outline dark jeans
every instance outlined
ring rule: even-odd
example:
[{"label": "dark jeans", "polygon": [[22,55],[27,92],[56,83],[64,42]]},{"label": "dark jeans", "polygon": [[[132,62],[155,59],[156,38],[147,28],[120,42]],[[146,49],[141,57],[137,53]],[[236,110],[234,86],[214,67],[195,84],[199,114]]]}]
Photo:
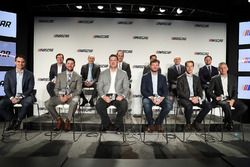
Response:
[{"label": "dark jeans", "polygon": [[201,110],[197,116],[194,121],[198,121],[196,122],[201,123],[202,121],[212,108],[212,107],[211,103],[207,101],[203,101],[202,104],[194,104],[189,100],[183,99],[179,99],[179,101],[180,105],[184,107],[184,111],[186,122],[186,124],[190,124],[191,123],[191,119],[193,111],[193,106],[197,106],[201,108]]},{"label": "dark jeans", "polygon": [[242,102],[238,100],[236,100],[233,106],[236,109],[232,110],[228,102],[226,101],[222,101],[218,102],[212,106],[215,106],[216,104],[222,107],[222,111],[223,110],[225,115],[224,120],[226,122],[227,122],[231,123],[233,119],[234,120],[240,121],[240,117],[247,111],[248,107]]},{"label": "dark jeans", "polygon": [[28,111],[32,110],[33,102],[33,98],[30,96],[28,96],[21,100],[20,104],[22,104],[22,106],[18,111],[16,115],[15,114],[13,111],[13,105],[10,99],[5,97],[0,102],[0,115],[5,119],[3,120],[9,121],[13,119],[23,120],[26,115]]},{"label": "dark jeans", "polygon": [[154,105],[152,101],[148,98],[143,98],[142,102],[143,102],[144,113],[145,113],[148,124],[149,125],[153,125],[153,124],[157,125],[161,125],[163,123],[164,119],[169,112],[173,107],[173,105],[171,101],[169,99],[165,98],[163,100],[159,105],[162,109],[156,120],[153,119],[152,106]]},{"label": "dark jeans", "polygon": [[108,128],[112,123],[108,115],[107,110],[107,109],[111,104],[115,106],[117,109],[116,108],[117,113],[115,121],[115,127],[118,128],[122,128],[123,122],[123,118],[128,109],[128,103],[126,99],[124,99],[120,101],[114,100],[116,101],[112,101],[112,103],[107,103],[101,98],[100,97],[97,101],[96,105],[96,109],[101,118],[101,121],[104,128]]},{"label": "dark jeans", "polygon": [[49,82],[47,85],[47,92],[49,93],[50,97],[54,97],[55,95],[54,89],[55,87],[55,83],[53,82]]}]

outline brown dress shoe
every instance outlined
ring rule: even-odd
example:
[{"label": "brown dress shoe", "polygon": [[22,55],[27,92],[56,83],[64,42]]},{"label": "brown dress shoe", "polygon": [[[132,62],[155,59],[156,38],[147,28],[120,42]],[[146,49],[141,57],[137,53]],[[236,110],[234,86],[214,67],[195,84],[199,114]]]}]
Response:
[{"label": "brown dress shoe", "polygon": [[154,132],[155,128],[154,125],[148,125],[147,131],[150,133]]},{"label": "brown dress shoe", "polygon": [[53,129],[57,131],[62,129],[64,123],[62,118],[60,117],[59,116],[56,120],[56,127]]},{"label": "brown dress shoe", "polygon": [[70,131],[71,129],[71,127],[70,120],[68,119],[65,120],[64,130],[66,131]]},{"label": "brown dress shoe", "polygon": [[164,130],[162,126],[160,125],[155,125],[155,131],[162,132],[164,132]]}]

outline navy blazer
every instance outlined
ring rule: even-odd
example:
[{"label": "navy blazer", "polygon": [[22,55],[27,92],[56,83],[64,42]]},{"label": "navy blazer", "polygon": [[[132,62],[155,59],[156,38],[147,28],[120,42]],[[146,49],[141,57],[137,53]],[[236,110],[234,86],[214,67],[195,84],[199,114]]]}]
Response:
[{"label": "navy blazer", "polygon": [[[149,72],[144,75],[143,76],[141,82],[141,93],[144,98],[148,98],[150,96],[154,96],[153,92],[153,88],[151,72]],[[158,73],[158,79],[157,92],[159,96],[166,97],[168,96],[168,88],[166,78],[164,75]]]},{"label": "navy blazer", "polygon": [[[17,85],[16,76],[16,69],[14,68],[6,73],[4,80],[4,90],[7,98],[14,97],[15,97],[16,93],[16,83]],[[22,84],[23,95],[26,97],[28,96],[32,96],[34,98],[33,92],[34,86],[34,77],[33,73],[25,69],[24,70]]]},{"label": "navy blazer", "polygon": [[[95,64],[93,64],[92,73],[93,81],[96,82],[97,82],[100,74],[101,69],[100,71],[100,66]],[[82,79],[83,81],[87,80],[89,67],[89,64],[86,64],[82,66],[81,69],[81,73]]]},{"label": "navy blazer", "polygon": [[[53,64],[52,64],[50,68],[49,76],[50,82],[56,75],[57,77],[57,63]],[[66,67],[64,63],[62,65],[62,72],[66,71]]]},{"label": "navy blazer", "polygon": [[201,84],[203,88],[207,86],[205,85],[209,85],[206,83],[210,82],[212,77],[216,75],[218,75],[218,69],[216,67],[212,66],[211,65],[212,69],[211,74],[210,76],[207,66],[206,65],[202,67],[199,69],[199,76],[201,83]]}]

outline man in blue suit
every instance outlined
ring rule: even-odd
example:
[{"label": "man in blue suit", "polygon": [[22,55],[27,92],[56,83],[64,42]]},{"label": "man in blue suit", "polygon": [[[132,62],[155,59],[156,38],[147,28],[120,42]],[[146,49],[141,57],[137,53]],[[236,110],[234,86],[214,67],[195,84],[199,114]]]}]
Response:
[{"label": "man in blue suit", "polygon": [[[148,124],[148,132],[158,131],[161,132],[163,131],[162,124],[164,119],[169,112],[172,108],[172,102],[169,100],[168,95],[168,88],[166,78],[165,76],[159,73],[159,67],[160,61],[156,59],[150,62],[150,72],[147,73],[143,75],[141,82],[141,93],[143,97],[142,101],[144,110]],[[161,107],[162,109],[156,120],[153,119],[152,107],[153,105],[157,105]]]},{"label": "man in blue suit", "polygon": [[[16,67],[13,69],[7,72],[4,79],[4,90],[6,95],[0,102],[0,114],[5,120],[10,121],[11,119],[11,123],[7,129],[5,130],[16,130],[20,128],[20,125],[22,121],[26,115],[29,110],[32,109],[33,102],[35,101],[35,98],[33,94],[34,84],[34,78],[33,73],[25,69],[25,59],[23,55],[17,55],[15,59],[15,61]],[[22,106],[20,110],[15,114],[13,111],[13,106],[18,103],[22,104]]]}]

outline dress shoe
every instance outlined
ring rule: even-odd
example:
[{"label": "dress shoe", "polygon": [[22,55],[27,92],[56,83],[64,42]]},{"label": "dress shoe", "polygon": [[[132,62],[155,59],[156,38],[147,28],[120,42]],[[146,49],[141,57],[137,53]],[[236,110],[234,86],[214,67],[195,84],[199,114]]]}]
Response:
[{"label": "dress shoe", "polygon": [[225,124],[225,128],[229,131],[232,131],[233,129],[233,122],[229,122]]},{"label": "dress shoe", "polygon": [[184,128],[186,132],[189,132],[193,130],[192,125],[190,124],[186,124]]},{"label": "dress shoe", "polygon": [[17,121],[16,120],[12,120],[10,124],[9,125],[5,130],[6,131],[14,130],[14,127]]},{"label": "dress shoe", "polygon": [[14,130],[19,130],[20,128],[21,123],[22,121],[21,120],[17,120],[17,121],[14,127]]},{"label": "dress shoe", "polygon": [[66,131],[66,132],[71,130],[71,126],[70,121],[71,120],[67,119],[65,121],[64,127],[64,131]]},{"label": "dress shoe", "polygon": [[148,125],[147,130],[150,134],[151,133],[154,132],[155,128],[154,125]]},{"label": "dress shoe", "polygon": [[155,125],[154,129],[155,128],[154,130],[160,132],[160,133],[164,132],[164,130],[162,126],[163,125]]},{"label": "dress shoe", "polygon": [[56,120],[56,127],[53,129],[56,131],[58,131],[62,129],[64,122],[62,118],[60,117],[59,116]]},{"label": "dress shoe", "polygon": [[192,124],[192,126],[196,129],[194,130],[199,131],[203,128],[201,128],[201,123],[200,123],[196,121],[195,120]]}]

